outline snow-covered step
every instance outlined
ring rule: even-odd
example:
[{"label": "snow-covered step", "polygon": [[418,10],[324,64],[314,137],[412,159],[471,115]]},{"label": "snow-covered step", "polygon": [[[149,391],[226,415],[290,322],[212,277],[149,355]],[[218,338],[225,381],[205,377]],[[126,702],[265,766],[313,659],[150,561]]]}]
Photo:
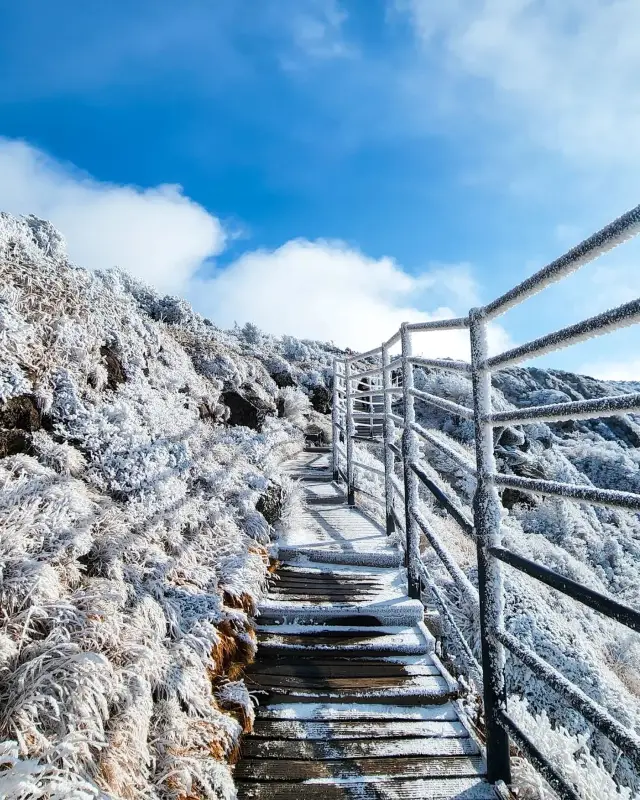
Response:
[{"label": "snow-covered step", "polygon": [[346,502],[346,495],[340,486],[332,480],[317,480],[314,478],[307,481],[302,485],[305,502],[316,505],[325,504],[340,504]]},{"label": "snow-covered step", "polygon": [[359,654],[374,653],[379,655],[392,654],[424,654],[434,651],[434,640],[424,625],[420,624],[410,627],[391,626],[373,627],[310,625],[258,625],[258,645],[265,650],[293,650],[322,652],[337,655],[348,653]]},{"label": "snow-covered step", "polygon": [[401,566],[404,556],[393,540],[389,538],[380,525],[347,506],[309,507],[303,523],[283,536],[278,547],[278,560],[300,565],[308,561],[385,568]]},{"label": "snow-covered step", "polygon": [[259,719],[270,720],[322,721],[329,722],[348,721],[365,723],[365,731],[376,727],[370,723],[387,723],[392,721],[441,722],[458,720],[458,713],[453,703],[447,702],[441,705],[419,706],[386,704],[351,704],[332,702],[313,703],[301,702],[292,702],[288,704],[281,704],[270,706],[259,706],[256,713]]},{"label": "snow-covered step", "polygon": [[276,675],[254,674],[246,677],[247,686],[252,693],[263,693],[268,704],[305,700],[309,702],[340,702],[379,703],[383,698],[397,704],[407,703],[413,705],[417,703],[433,704],[447,702],[453,695],[452,688],[447,680],[441,676],[419,676],[401,679],[377,678],[310,679]]},{"label": "snow-covered step", "polygon": [[314,601],[313,596],[301,594],[292,596],[301,600],[293,599],[287,594],[271,595],[259,605],[260,623],[273,622],[280,624],[287,623],[295,623],[307,625],[325,623],[335,620],[352,619],[356,625],[359,618],[367,618],[367,624],[406,626],[411,626],[422,621],[424,616],[424,609],[420,601],[406,598],[396,598],[388,600],[379,600],[353,594],[354,602],[338,602]]},{"label": "snow-covered step", "polygon": [[[340,759],[353,759],[424,756],[439,757],[466,756],[478,755],[480,751],[476,742],[468,736],[457,738],[449,737],[381,738],[371,738],[328,740],[297,740],[295,747],[295,759],[329,760]],[[248,758],[259,757],[263,758],[284,759],[291,758],[293,748],[290,741],[286,739],[260,740],[253,738],[246,741],[243,748],[244,756]]]},{"label": "snow-covered step", "polygon": [[454,798],[468,800],[498,800],[494,789],[482,779],[476,777],[448,778],[389,779],[376,776],[357,776],[347,779],[314,778],[299,782],[295,781],[279,782],[271,781],[244,783],[240,785],[239,800],[300,800],[301,793],[306,800],[401,800],[447,800]]},{"label": "snow-covered step", "polygon": [[278,550],[278,559],[293,564],[303,564],[310,561],[314,562],[369,566],[393,567],[402,564],[402,554],[396,549],[377,547],[362,547],[344,550],[334,545],[303,546],[297,548],[288,546],[281,546]]},{"label": "snow-covered step", "polygon": [[443,721],[435,720],[376,720],[376,726],[366,725],[361,721],[355,720],[321,722],[309,720],[292,720],[282,719],[278,720],[258,719],[254,725],[253,737],[257,739],[314,740],[370,739],[389,738],[394,739],[428,737],[441,739],[450,738],[468,738],[469,734],[466,728],[456,719]]},{"label": "snow-covered step", "polygon": [[[236,767],[235,777],[240,780],[247,779],[251,781],[288,781],[297,782],[297,795],[299,799],[301,792],[306,793],[308,786],[305,782],[317,779],[362,779],[363,775],[378,779],[401,778],[432,778],[459,777],[478,778],[484,774],[485,769],[484,760],[480,756],[406,757],[352,758],[319,760],[296,759],[292,748],[291,759],[243,759]],[[434,795],[423,795],[414,795],[414,797],[430,798]],[[455,797],[455,795],[440,795],[440,797]],[[315,797],[326,797],[325,793]],[[299,785],[304,780],[305,786]],[[379,783],[374,788],[379,789]]]}]

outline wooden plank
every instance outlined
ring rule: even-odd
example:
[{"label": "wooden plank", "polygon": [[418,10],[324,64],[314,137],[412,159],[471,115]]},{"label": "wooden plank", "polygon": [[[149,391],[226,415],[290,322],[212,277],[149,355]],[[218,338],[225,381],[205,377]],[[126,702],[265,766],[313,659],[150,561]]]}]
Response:
[{"label": "wooden plank", "polygon": [[286,592],[271,592],[269,595],[269,601],[280,601],[288,603],[295,602],[305,603],[312,607],[331,604],[342,605],[348,604],[350,605],[367,603],[368,604],[376,600],[377,595],[374,593],[366,593],[350,591],[344,592],[336,592],[329,593],[311,592],[306,593]]},{"label": "wooden plank", "polygon": [[285,586],[295,588],[299,587],[327,589],[331,588],[368,589],[382,592],[388,585],[383,581],[372,579],[360,578],[338,577],[334,578],[325,574],[311,574],[307,576],[293,576],[277,573],[277,577],[270,579],[270,587],[281,587]]},{"label": "wooden plank", "polygon": [[356,574],[347,572],[338,571],[334,572],[320,571],[322,572],[294,570],[283,565],[272,579],[277,583],[286,581],[293,582],[315,582],[346,583],[350,584],[355,583],[382,585],[389,581],[385,577],[365,572]]},{"label": "wooden plank", "polygon": [[249,783],[239,782],[238,787],[238,800],[300,800],[302,790],[305,800],[412,800],[451,800],[455,798],[459,800],[497,800],[497,795],[492,787],[482,779],[468,778],[428,778],[409,780],[405,779],[365,781],[355,779],[351,781],[312,783],[305,783],[303,790],[299,782],[277,782]]},{"label": "wooden plank", "polygon": [[277,674],[283,676],[308,676],[312,678],[328,677],[332,678],[347,677],[362,678],[415,676],[420,675],[440,675],[439,669],[433,664],[407,665],[377,661],[355,661],[346,659],[342,661],[315,662],[310,660],[297,663],[290,660],[276,664],[270,661],[259,661],[249,666],[246,671],[248,676]]},{"label": "wooden plank", "polygon": [[256,739],[249,737],[242,744],[243,756],[250,759],[268,759],[325,760],[348,759],[426,757],[450,757],[479,755],[478,745],[470,737],[462,738],[437,738],[433,737],[389,739],[350,739],[330,741],[302,740],[270,740]]},{"label": "wooden plank", "polygon": [[275,704],[280,703],[303,702],[319,703],[326,702],[359,703],[376,703],[391,702],[395,704],[439,704],[447,701],[454,696],[444,679],[433,679],[424,680],[439,680],[438,685],[432,688],[424,686],[418,687],[388,687],[379,690],[331,689],[322,689],[286,687],[254,687],[253,691],[262,695],[266,698],[260,702]]},{"label": "wooden plank", "polygon": [[273,781],[303,781],[315,778],[356,778],[364,775],[398,777],[483,777],[485,773],[484,760],[480,756],[439,757],[397,757],[325,760],[287,759],[243,759],[236,765],[235,774],[238,780]]},{"label": "wooden plank", "polygon": [[438,721],[424,720],[398,721],[394,720],[358,721],[353,720],[320,722],[305,720],[271,720],[257,719],[251,737],[261,739],[286,739],[327,740],[344,739],[405,738],[426,737],[449,738],[466,738],[469,734],[460,721]]},{"label": "wooden plank", "polygon": [[368,704],[359,704],[351,707],[340,703],[308,704],[303,702],[286,705],[259,706],[256,710],[257,718],[265,720],[285,720],[342,721],[369,721],[376,725],[382,721],[435,721],[451,721],[459,719],[456,710],[452,702],[446,702],[441,705],[425,706],[391,704],[389,700],[382,705]]},{"label": "wooden plank", "polygon": [[366,594],[381,598],[388,596],[387,587],[383,585],[368,584],[359,582],[318,582],[301,580],[299,581],[272,581],[268,587],[270,593],[318,594]]},{"label": "wooden plank", "polygon": [[373,690],[380,691],[386,688],[424,688],[428,693],[440,688],[443,680],[436,671],[433,676],[390,676],[368,677],[345,677],[339,678],[307,675],[301,676],[277,675],[258,673],[245,676],[245,680],[249,684],[263,688],[280,687],[300,688],[313,690],[324,689],[329,691],[340,690],[351,690],[362,691]]}]

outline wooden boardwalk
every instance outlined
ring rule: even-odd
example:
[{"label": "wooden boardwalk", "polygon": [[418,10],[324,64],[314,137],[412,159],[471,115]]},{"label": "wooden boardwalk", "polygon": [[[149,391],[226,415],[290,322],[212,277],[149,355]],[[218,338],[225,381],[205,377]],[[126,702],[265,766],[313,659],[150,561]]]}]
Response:
[{"label": "wooden boardwalk", "polygon": [[288,465],[288,470],[302,480],[307,504],[301,525],[282,541],[279,550],[280,568],[261,607],[258,630],[259,648],[256,662],[247,669],[246,682],[260,701],[254,732],[243,740],[242,757],[235,770],[239,798],[306,800],[344,798],[443,798],[494,799],[498,796],[484,780],[485,764],[479,748],[455,706],[458,687],[434,654],[434,640],[424,625],[422,604],[406,597],[406,578],[399,549],[389,542],[386,532],[358,510],[347,507],[343,491],[331,481],[327,454],[306,451]]}]

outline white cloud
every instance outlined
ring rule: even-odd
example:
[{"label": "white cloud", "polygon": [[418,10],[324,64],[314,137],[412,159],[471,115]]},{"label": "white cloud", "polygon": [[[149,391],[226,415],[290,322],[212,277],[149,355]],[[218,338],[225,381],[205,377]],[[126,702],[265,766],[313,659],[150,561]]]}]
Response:
[{"label": "white cloud", "polygon": [[[403,321],[421,321],[465,314],[470,305],[477,304],[477,288],[468,265],[435,264],[416,275],[407,274],[392,258],[373,259],[341,242],[293,240],[273,251],[249,251],[224,268],[216,269],[210,279],[196,275],[204,261],[223,251],[226,235],[219,220],[171,185],[148,189],[101,183],[67,165],[60,164],[26,143],[0,139],[0,209],[17,214],[33,214],[51,220],[67,239],[69,255],[80,266],[102,270],[117,265],[155,286],[159,291],[186,295],[197,309],[223,327],[251,321],[270,333],[335,341],[338,345],[367,350],[390,337]],[[469,358],[467,331],[423,334],[416,347],[427,354]],[[508,346],[508,338],[502,328],[494,326],[490,338],[494,349]]]},{"label": "white cloud", "polygon": [[166,292],[182,292],[204,260],[220,252],[224,246],[225,235],[219,220],[184,195],[179,186],[163,185],[149,189],[103,183],[82,174],[69,165],[63,165],[23,142],[0,139],[0,208],[15,214],[33,214],[50,220],[66,236],[70,258],[80,265],[94,269],[106,269],[117,265]]},{"label": "white cloud", "polygon": [[[429,52],[442,54],[441,65],[454,81],[461,79],[476,81],[473,94],[465,93],[466,100],[472,102],[474,94],[494,120],[505,115],[520,128],[525,137],[551,148],[572,160],[593,159],[607,163],[640,165],[640,106],[637,101],[638,79],[640,72],[640,4],[635,0],[450,0],[436,4],[428,0],[395,0],[394,7],[408,13],[418,36]],[[488,91],[478,91],[483,85]]]},{"label": "white cloud", "polygon": [[588,363],[582,366],[577,372],[603,380],[618,381],[635,381],[640,382],[640,359],[633,359],[628,361],[608,361]]},{"label": "white cloud", "polygon": [[[429,303],[429,298],[448,298],[458,313],[466,313],[472,288],[472,281],[466,267],[438,265],[436,269],[414,276],[405,272],[390,258],[372,259],[341,242],[294,240],[275,250],[247,253],[212,279],[198,284],[196,291],[205,312],[224,327],[250,320],[265,330],[278,334],[288,333],[300,337],[334,341],[338,345],[360,350],[370,349],[391,336],[403,321],[420,321],[456,316],[452,307],[442,304]],[[469,358],[468,332],[461,331],[422,334],[416,347],[432,355],[448,355],[461,358]],[[490,334],[493,347],[507,346],[507,336],[497,325]]]},{"label": "white cloud", "polygon": [[310,2],[297,5],[291,17],[291,23],[294,42],[299,49],[308,56],[321,59],[341,57],[350,55],[354,52],[352,46],[345,41],[343,34],[343,26],[347,18],[347,14],[339,5],[336,0],[314,0]]}]

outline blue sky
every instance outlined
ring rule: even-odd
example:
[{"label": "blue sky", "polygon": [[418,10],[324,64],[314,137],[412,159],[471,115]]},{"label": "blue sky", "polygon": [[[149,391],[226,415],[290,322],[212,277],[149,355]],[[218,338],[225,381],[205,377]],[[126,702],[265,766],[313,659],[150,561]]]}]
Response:
[{"label": "blue sky", "polygon": [[[252,319],[268,330],[368,347],[387,337],[402,319],[465,312],[470,304],[487,301],[640,200],[640,88],[640,8],[635,0],[451,0],[445,4],[421,0],[138,0],[52,4],[39,0],[0,4],[0,209],[49,217],[66,234],[72,259],[96,268],[118,263],[163,290],[184,295],[222,326]],[[494,347],[522,340],[639,295],[638,247],[632,243],[503,319],[494,332]],[[629,330],[546,359],[544,363],[615,377],[640,377],[637,334]],[[457,353],[460,343],[441,340],[432,346]]]}]

